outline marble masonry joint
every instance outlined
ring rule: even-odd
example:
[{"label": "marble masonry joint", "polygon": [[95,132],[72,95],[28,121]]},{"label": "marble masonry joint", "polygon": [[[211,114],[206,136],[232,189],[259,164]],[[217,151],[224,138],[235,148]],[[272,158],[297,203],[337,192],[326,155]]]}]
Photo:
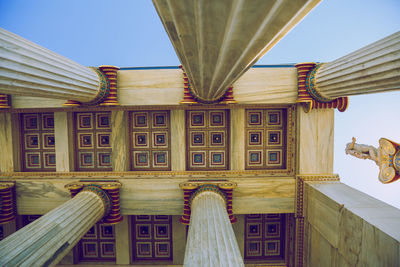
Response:
[{"label": "marble masonry joint", "polygon": [[224,179],[192,179],[180,184],[180,188],[184,191],[184,213],[180,219],[180,222],[184,224],[189,225],[190,222],[191,208],[193,200],[200,194],[206,191],[210,191],[215,193],[221,196],[225,203],[227,212],[231,223],[236,223],[237,219],[233,214],[232,197],[233,199],[233,189],[237,187],[237,184]]},{"label": "marble masonry joint", "polygon": [[90,191],[96,193],[102,200],[104,204],[105,210],[102,222],[106,224],[117,224],[123,220],[120,210],[120,204],[119,189],[123,186],[119,181],[85,181],[73,182],[66,185],[65,186],[70,192],[72,198],[81,192],[86,191]]},{"label": "marble masonry joint", "polygon": [[311,109],[316,109],[337,108],[340,112],[344,112],[348,106],[348,97],[329,98],[325,96],[320,93],[316,84],[316,75],[318,71],[323,65],[322,63],[306,62],[295,64],[298,71],[298,97],[297,102],[302,104],[303,108],[308,113]]}]

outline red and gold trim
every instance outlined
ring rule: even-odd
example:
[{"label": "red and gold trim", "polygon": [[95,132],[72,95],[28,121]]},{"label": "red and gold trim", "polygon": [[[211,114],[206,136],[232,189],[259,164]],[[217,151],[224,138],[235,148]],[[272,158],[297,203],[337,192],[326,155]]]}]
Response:
[{"label": "red and gold trim", "polygon": [[233,214],[232,202],[233,194],[233,189],[236,188],[237,184],[223,179],[219,180],[205,180],[198,179],[194,180],[190,180],[187,182],[180,184],[180,188],[184,190],[184,212],[180,220],[181,223],[188,225],[190,224],[191,207],[191,203],[194,198],[199,194],[204,191],[212,191],[220,195],[225,201],[228,215],[231,223],[236,223],[237,219]]},{"label": "red and gold trim", "polygon": [[341,97],[334,99],[329,99],[322,96],[318,91],[316,85],[316,74],[318,69],[323,65],[312,62],[306,62],[302,63],[299,63],[295,65],[298,71],[298,97],[297,102],[302,104],[304,111],[308,113],[312,109],[316,109],[337,108],[340,112],[344,112],[348,106],[348,97]]},{"label": "red and gold trim", "polygon": [[82,191],[90,191],[95,193],[99,195],[102,199],[104,203],[105,207],[105,213],[101,223],[108,224],[116,224],[124,219],[123,218],[120,212],[119,190],[122,185],[121,183],[116,181],[104,182],[82,181],[80,182],[75,182],[65,185],[65,186],[70,192],[72,198]]},{"label": "red and gold trim", "polygon": [[118,67],[107,65],[103,65],[98,68],[90,68],[97,73],[99,77],[99,89],[98,93],[94,99],[88,102],[81,102],[73,100],[69,100],[62,105],[65,106],[74,107],[83,105],[84,106],[98,106],[96,105],[105,106],[118,106],[119,104],[117,98],[117,73],[119,69]]},{"label": "red and gold trim", "polygon": [[194,98],[191,93],[189,89],[190,87],[189,81],[186,73],[184,70],[182,65],[180,65],[179,68],[181,68],[183,73],[184,89],[184,93],[183,100],[179,103],[182,104],[198,104],[198,103]]},{"label": "red and gold trim", "polygon": [[0,94],[0,109],[7,109],[11,107],[10,100],[10,96],[5,94]]},{"label": "red and gold trim", "polygon": [[109,91],[108,95],[103,101],[100,105],[103,106],[117,106],[119,105],[117,97],[117,73],[119,69],[119,67],[107,65],[103,65],[98,68],[104,73],[104,74],[107,78],[109,82]]},{"label": "red and gold trim", "polygon": [[119,183],[110,183],[102,186],[101,188],[107,192],[111,199],[111,208],[110,212],[107,217],[103,219],[103,223],[110,224],[116,224],[122,221],[124,219],[123,218],[120,211],[120,207],[119,190],[122,185],[122,184],[118,182]]},{"label": "red and gold trim", "polygon": [[224,104],[234,104],[238,102],[234,99],[233,92],[233,87],[231,87],[233,86],[229,87],[224,96],[221,102],[219,103]]},{"label": "red and gold trim", "polygon": [[182,104],[200,104],[198,103],[207,104],[213,104],[217,103],[224,104],[234,104],[238,102],[234,99],[233,92],[233,88],[232,86],[228,88],[223,97],[215,101],[209,102],[205,102],[197,98],[192,93],[190,85],[189,80],[185,71],[184,70],[182,65],[180,65],[179,68],[182,69],[183,74],[184,86],[184,93],[183,100],[179,103]]},{"label": "red and gold trim", "polygon": [[3,224],[7,223],[14,220],[16,216],[16,206],[14,192],[15,183],[13,182],[0,182],[0,225]]}]

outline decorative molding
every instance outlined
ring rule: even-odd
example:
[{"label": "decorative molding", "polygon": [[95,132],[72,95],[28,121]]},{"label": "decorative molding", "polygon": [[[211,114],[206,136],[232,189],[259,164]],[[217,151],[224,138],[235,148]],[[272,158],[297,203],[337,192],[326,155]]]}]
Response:
[{"label": "decorative molding", "polygon": [[148,106],[150,105],[127,106],[117,106],[113,107],[103,106],[90,106],[66,107],[54,108],[56,107],[46,108],[22,108],[10,109],[9,112],[14,113],[25,113],[48,112],[78,112],[89,111],[87,112],[96,111],[106,111],[119,110],[128,111],[151,110],[190,110],[199,109],[199,106],[203,109],[211,110],[212,109],[228,109],[251,108],[278,108],[287,107],[291,105],[279,104],[241,104],[239,103],[234,105],[226,105],[222,107],[221,105],[162,105],[156,106],[158,105]]},{"label": "decorative molding", "polygon": [[123,218],[120,212],[119,190],[122,185],[119,181],[84,181],[80,181],[67,184],[65,188],[69,190],[72,198],[81,192],[85,191],[89,191],[94,193],[98,195],[102,200],[104,204],[105,210],[103,218],[101,223],[108,224],[115,224],[123,220]]},{"label": "decorative molding", "polygon": [[14,220],[16,217],[17,212],[16,211],[15,187],[15,182],[0,182],[0,225],[7,223]]},{"label": "decorative molding", "polygon": [[16,180],[21,179],[51,178],[64,179],[78,178],[114,179],[119,178],[140,179],[144,178],[149,179],[166,179],[177,178],[188,179],[193,176],[208,178],[206,177],[219,177],[224,178],[228,177],[233,178],[243,178],[266,177],[293,177],[293,175],[288,175],[286,171],[276,170],[242,170],[234,171],[236,170],[229,171],[151,171],[147,172],[143,171],[137,171],[115,172],[111,171],[97,172],[84,172],[86,171],[78,172],[20,172],[0,173],[0,179]]},{"label": "decorative molding", "polygon": [[340,112],[344,112],[348,106],[348,97],[328,98],[322,95],[318,90],[316,83],[316,75],[318,70],[324,65],[320,63],[308,62],[303,63],[299,63],[295,65],[298,71],[298,98],[297,102],[302,104],[304,111],[308,113],[312,109],[316,109],[337,108]]},{"label": "decorative molding", "polygon": [[295,266],[298,267],[305,266],[305,257],[304,253],[306,228],[306,222],[307,212],[306,208],[307,202],[307,190],[305,190],[309,183],[334,182],[341,181],[338,175],[325,174],[317,175],[309,174],[311,175],[297,175],[296,178],[295,217],[296,230],[295,249]]},{"label": "decorative molding", "polygon": [[191,208],[191,204],[195,197],[202,192],[207,191],[211,191],[216,193],[220,195],[225,201],[228,215],[231,223],[236,223],[237,219],[233,214],[232,202],[233,194],[233,189],[236,188],[237,184],[224,179],[208,179],[210,180],[202,179],[192,179],[179,185],[184,192],[184,213],[180,219],[183,224],[189,225],[190,221]]}]

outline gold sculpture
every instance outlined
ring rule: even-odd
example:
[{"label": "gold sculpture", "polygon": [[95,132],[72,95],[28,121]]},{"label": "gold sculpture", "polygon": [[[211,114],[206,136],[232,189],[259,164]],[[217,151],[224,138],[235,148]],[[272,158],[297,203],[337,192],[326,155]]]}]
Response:
[{"label": "gold sculpture", "polygon": [[352,142],[347,144],[345,150],[346,154],[349,154],[355,157],[363,159],[369,159],[374,161],[380,168],[379,179],[382,183],[390,183],[395,181],[400,178],[400,144],[394,142],[390,140],[382,137],[379,141],[379,145],[378,149],[373,146],[362,144],[356,144],[356,137],[352,137]]}]

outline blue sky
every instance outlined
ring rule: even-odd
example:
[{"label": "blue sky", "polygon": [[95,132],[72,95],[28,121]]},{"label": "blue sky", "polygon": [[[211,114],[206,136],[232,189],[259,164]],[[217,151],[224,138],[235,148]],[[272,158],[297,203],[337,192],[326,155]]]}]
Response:
[{"label": "blue sky", "polygon": [[[122,67],[139,66],[156,66],[179,65],[179,61],[150,0],[116,0],[112,1],[98,0],[34,0],[0,0],[0,27],[10,31],[56,52],[81,64],[89,66],[114,65]],[[319,5],[285,37],[256,64],[268,64],[291,63],[310,61],[325,62],[333,60],[400,30],[400,0],[326,0]],[[342,181],[358,189],[400,208],[400,199],[397,194],[400,190],[400,181],[387,185],[381,184],[378,180],[379,169],[374,162],[356,159],[344,154],[345,144],[351,141],[352,136],[356,136],[359,142],[377,146],[380,137],[385,137],[400,143],[400,125],[397,112],[400,101],[400,92],[350,97],[350,105],[347,111],[343,113],[335,112],[335,172],[339,173]]]}]

